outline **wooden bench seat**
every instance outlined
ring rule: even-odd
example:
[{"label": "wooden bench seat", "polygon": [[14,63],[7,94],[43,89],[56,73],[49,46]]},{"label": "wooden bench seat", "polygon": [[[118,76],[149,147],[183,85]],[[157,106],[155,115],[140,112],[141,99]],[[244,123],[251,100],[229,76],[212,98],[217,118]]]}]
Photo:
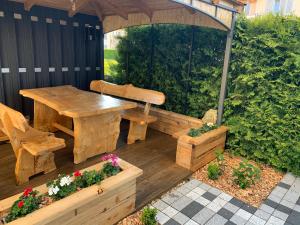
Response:
[{"label": "wooden bench seat", "polygon": [[90,87],[92,91],[100,92],[102,94],[106,94],[123,98],[146,103],[143,111],[139,108],[125,110],[122,114],[122,118],[130,121],[130,126],[127,141],[128,144],[132,144],[137,140],[145,140],[148,124],[155,122],[158,119],[154,116],[148,114],[152,105],[150,104],[161,105],[165,102],[165,96],[163,93],[156,91],[134,87],[132,84],[122,85],[118,85],[107,82],[101,80],[99,81],[92,81]]},{"label": "wooden bench seat", "polygon": [[56,138],[53,134],[46,132],[39,131],[29,126],[27,121],[22,114],[0,103],[0,129],[9,139],[14,151],[15,155],[17,159],[15,170],[17,184],[22,184],[28,182],[30,177],[37,174],[42,172],[47,173],[52,171],[56,169],[54,158],[54,154],[51,152],[61,149],[65,147],[65,141],[62,139]]}]

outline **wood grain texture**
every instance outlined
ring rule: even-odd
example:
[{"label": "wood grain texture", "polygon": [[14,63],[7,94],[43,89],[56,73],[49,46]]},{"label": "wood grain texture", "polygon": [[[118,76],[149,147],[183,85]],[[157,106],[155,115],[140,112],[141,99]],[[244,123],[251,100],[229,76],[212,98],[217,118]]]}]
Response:
[{"label": "wood grain texture", "polygon": [[226,135],[228,128],[222,125],[221,127],[203,134],[198,137],[191,137],[187,135],[188,129],[174,136],[179,137],[177,142],[176,163],[179,165],[192,171],[196,171],[210,162],[216,158],[215,151],[219,149],[224,151],[226,139]]},{"label": "wood grain texture", "polygon": [[[122,160],[119,162],[122,172],[112,177],[106,179],[99,185],[95,185],[81,190],[65,198],[55,202],[28,215],[27,216],[14,221],[8,224],[34,224],[38,225],[53,224],[73,224],[77,225],[86,224],[105,224],[110,225],[114,224],[127,215],[133,212],[135,208],[136,190],[136,179],[143,174],[142,170]],[[0,215],[2,215],[9,211],[12,204],[21,194],[18,194],[0,202]],[[85,169],[84,171],[88,171],[103,168],[104,162],[100,163]],[[44,193],[48,192],[45,184],[34,189]]]},{"label": "wood grain texture", "polygon": [[[136,107],[137,103],[121,100],[103,95],[79,90],[71,86],[56,87],[36,89],[26,90],[21,90],[20,93],[26,97],[34,99],[35,105],[34,124],[35,128],[45,131],[50,131],[54,132],[58,129],[67,133],[74,137],[74,163],[78,164],[96,155],[115,150],[120,130],[121,110],[128,109]],[[72,119],[74,124],[74,131],[72,131]]]},{"label": "wood grain texture", "polygon": [[101,80],[99,81],[92,81],[90,87],[91,90],[102,93],[103,94],[107,94],[127,99],[135,100],[141,102],[145,102],[144,110],[136,109],[138,108],[123,111],[122,118],[130,121],[130,125],[127,143],[132,144],[138,140],[144,141],[146,139],[146,135],[148,124],[155,122],[157,119],[156,117],[149,115],[151,104],[162,105],[165,101],[165,95],[160,92],[147,89],[139,88],[135,87],[131,84],[123,85],[118,85]]},{"label": "wood grain texture", "polygon": [[14,153],[16,157],[15,175],[16,175],[17,184],[22,184],[28,182],[30,177],[34,175],[42,172],[47,173],[52,171],[56,169],[54,161],[54,156],[52,152],[60,149],[65,147],[65,143],[63,139],[56,138],[51,134],[44,132],[38,131],[32,128],[28,125],[26,120],[22,114],[0,103],[0,119],[1,123],[0,128],[3,133],[7,135],[13,148]]},{"label": "wood grain texture", "polygon": [[[137,193],[136,208],[139,209],[158,197],[191,175],[190,171],[176,164],[176,147],[177,141],[170,136],[150,128],[147,134],[147,140],[143,142],[139,142],[131,145],[126,145],[128,129],[127,121],[123,121],[121,128],[121,133],[118,142],[118,148],[114,153],[121,158],[143,170],[143,175],[137,179]],[[61,132],[59,132],[55,135],[66,140],[67,148],[55,152],[55,162],[58,169],[48,174],[35,176],[27,184],[16,186],[14,174],[14,166],[16,159],[10,144],[4,143],[0,143],[0,199],[6,198],[21,192],[28,186],[35,187],[43,184],[52,179],[56,178],[58,174],[69,174],[74,171],[89,167],[102,161],[99,156],[95,156],[80,164],[73,164],[73,157],[74,139]]]}]

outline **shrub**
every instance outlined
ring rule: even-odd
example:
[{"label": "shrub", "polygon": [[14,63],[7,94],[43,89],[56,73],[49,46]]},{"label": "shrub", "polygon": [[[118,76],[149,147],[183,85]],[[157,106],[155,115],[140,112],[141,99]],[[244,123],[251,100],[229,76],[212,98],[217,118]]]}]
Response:
[{"label": "shrub", "polygon": [[156,217],[157,213],[157,209],[148,207],[147,207],[143,209],[142,213],[141,220],[143,224],[144,225],[155,225],[157,224]]},{"label": "shrub", "polygon": [[261,172],[259,168],[247,162],[249,161],[245,160],[244,161],[240,163],[238,168],[234,168],[233,170],[234,182],[238,185],[239,185],[241,189],[244,189],[251,186],[253,184],[260,178],[260,174]]},{"label": "shrub", "polygon": [[[300,175],[300,56],[300,19],[295,17],[285,17],[269,15],[249,20],[240,16],[237,22],[233,44],[228,83],[228,96],[225,102],[224,121],[230,128],[227,143],[227,147],[234,153],[269,164],[281,170],[288,170]],[[119,52],[117,70],[119,83],[132,83],[136,86],[158,90],[166,94],[166,102],[163,107],[168,110],[200,118],[210,108],[216,108],[218,99],[226,36],[224,32],[208,29],[185,26],[163,25],[155,25],[129,29],[128,35],[122,38],[118,48]],[[189,52],[192,48],[191,63],[189,63]],[[194,42],[192,38],[194,34]]]},{"label": "shrub", "polygon": [[217,149],[215,152],[216,157],[218,164],[220,168],[221,173],[222,175],[225,170],[225,162],[223,151],[221,149]]},{"label": "shrub", "polygon": [[212,163],[210,165],[209,163],[208,170],[208,178],[212,180],[217,180],[221,174],[221,170],[218,164]]},{"label": "shrub", "polygon": [[90,170],[92,171],[84,171],[82,175],[79,171],[78,171],[74,173],[74,177],[75,177],[74,181],[77,188],[85,188],[91,186],[95,184],[99,184],[104,178],[104,172],[102,171]]}]

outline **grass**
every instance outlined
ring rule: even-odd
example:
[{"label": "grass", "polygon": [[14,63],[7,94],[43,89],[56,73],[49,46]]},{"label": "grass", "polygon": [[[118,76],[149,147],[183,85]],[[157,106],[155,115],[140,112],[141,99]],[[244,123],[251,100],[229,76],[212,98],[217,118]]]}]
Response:
[{"label": "grass", "polygon": [[117,64],[116,57],[117,59],[117,51],[113,49],[105,49],[104,52],[104,74],[107,75],[113,75],[112,70],[112,66]]}]

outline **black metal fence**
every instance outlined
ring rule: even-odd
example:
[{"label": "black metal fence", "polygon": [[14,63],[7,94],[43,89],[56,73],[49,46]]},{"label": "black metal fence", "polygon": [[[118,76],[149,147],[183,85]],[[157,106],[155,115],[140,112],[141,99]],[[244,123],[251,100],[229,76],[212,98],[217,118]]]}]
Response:
[{"label": "black metal fence", "polygon": [[87,89],[91,80],[103,78],[103,34],[101,24],[97,17],[78,14],[72,18],[69,18],[66,11],[64,11],[41,7],[33,7],[30,12],[25,11],[23,4],[13,2],[5,0],[0,0],[0,102],[21,111],[26,115],[30,115],[33,107],[31,101],[21,97],[18,92],[21,89],[63,85],[72,85],[82,89]]}]

